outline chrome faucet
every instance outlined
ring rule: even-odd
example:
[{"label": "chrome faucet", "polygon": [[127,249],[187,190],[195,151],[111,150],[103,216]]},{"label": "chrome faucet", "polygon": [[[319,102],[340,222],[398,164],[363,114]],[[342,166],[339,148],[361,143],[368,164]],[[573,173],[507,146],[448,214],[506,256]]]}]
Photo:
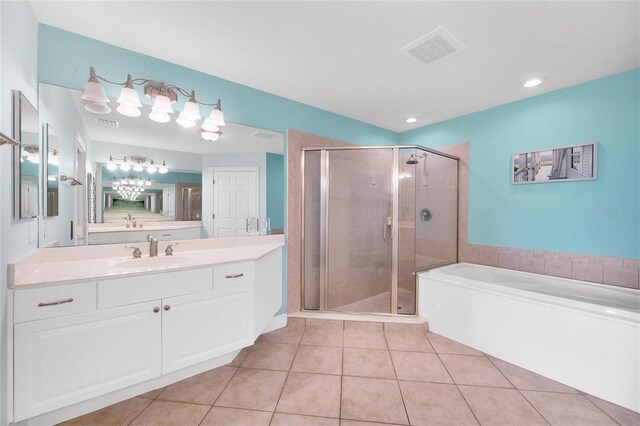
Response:
[{"label": "chrome faucet", "polygon": [[148,235],[148,241],[150,242],[149,255],[151,257],[157,257],[158,255],[158,239],[152,235]]}]

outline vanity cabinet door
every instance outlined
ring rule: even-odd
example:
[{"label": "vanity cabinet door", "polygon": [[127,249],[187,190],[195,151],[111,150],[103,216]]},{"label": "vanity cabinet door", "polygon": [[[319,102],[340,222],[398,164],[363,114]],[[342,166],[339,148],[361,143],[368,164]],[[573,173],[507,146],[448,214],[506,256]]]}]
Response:
[{"label": "vanity cabinet door", "polygon": [[81,314],[17,324],[14,329],[15,361],[15,420],[19,421],[126,387],[159,376],[161,372],[161,318],[160,301],[156,301]]},{"label": "vanity cabinet door", "polygon": [[162,373],[166,374],[220,356],[247,346],[254,342],[251,338],[253,321],[253,286],[247,285],[233,288],[166,299],[163,298],[162,329],[163,362]]}]

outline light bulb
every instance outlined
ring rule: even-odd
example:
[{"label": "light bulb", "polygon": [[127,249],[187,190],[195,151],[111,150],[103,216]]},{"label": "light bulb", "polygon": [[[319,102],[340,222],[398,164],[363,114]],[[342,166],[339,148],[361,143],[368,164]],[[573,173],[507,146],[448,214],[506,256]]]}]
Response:
[{"label": "light bulb", "polygon": [[147,168],[147,173],[152,174],[156,172],[158,170],[152,161],[151,163]]}]

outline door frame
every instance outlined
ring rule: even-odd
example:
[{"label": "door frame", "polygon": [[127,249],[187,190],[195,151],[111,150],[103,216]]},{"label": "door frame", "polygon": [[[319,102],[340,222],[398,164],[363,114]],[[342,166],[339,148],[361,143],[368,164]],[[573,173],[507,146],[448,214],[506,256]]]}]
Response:
[{"label": "door frame", "polygon": [[[261,187],[263,183],[260,178],[260,166],[213,166],[210,168],[212,172],[211,177],[213,181],[215,181],[215,176],[216,172],[255,172],[258,185],[256,193],[256,207],[259,216],[261,205],[260,201],[261,197]],[[211,204],[212,212],[215,216],[216,212],[215,196],[214,195],[216,187],[214,182],[212,191],[212,199]],[[215,235],[215,218],[213,218],[211,224],[211,231],[214,238],[218,238]]]}]

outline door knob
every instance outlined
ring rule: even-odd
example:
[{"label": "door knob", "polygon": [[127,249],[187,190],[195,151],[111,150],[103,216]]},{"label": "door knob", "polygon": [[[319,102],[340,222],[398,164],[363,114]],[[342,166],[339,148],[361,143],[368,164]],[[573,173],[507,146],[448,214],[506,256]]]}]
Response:
[{"label": "door knob", "polygon": [[169,306],[171,305],[165,305],[164,308],[165,311],[169,311],[171,307]]},{"label": "door knob", "polygon": [[158,307],[154,307],[153,311],[154,313],[158,313],[160,310],[160,308]]}]

